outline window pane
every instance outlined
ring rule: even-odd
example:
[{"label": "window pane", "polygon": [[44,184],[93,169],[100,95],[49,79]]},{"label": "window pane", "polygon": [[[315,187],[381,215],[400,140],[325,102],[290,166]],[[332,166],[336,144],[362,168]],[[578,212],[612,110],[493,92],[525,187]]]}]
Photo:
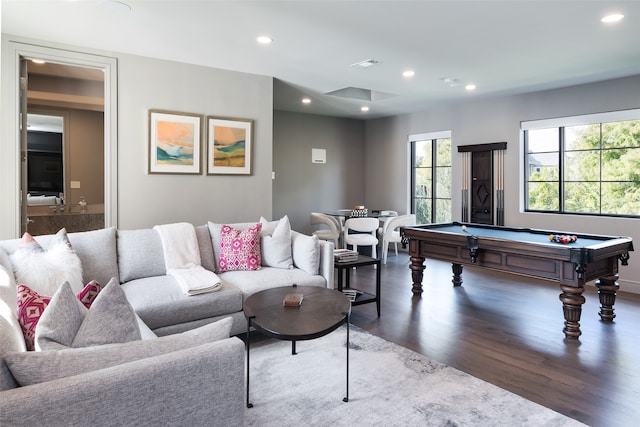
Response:
[{"label": "window pane", "polygon": [[550,129],[540,129],[527,131],[527,148],[529,153],[550,152],[559,150],[559,128],[552,128]]},{"label": "window pane", "polygon": [[415,157],[415,167],[432,167],[432,140],[426,141],[419,141],[415,142]]},{"label": "window pane", "polygon": [[603,148],[639,147],[640,147],[640,120],[635,120],[633,121],[628,121],[605,123],[602,124],[602,136]]},{"label": "window pane", "polygon": [[565,130],[565,136],[564,138],[565,142],[564,147],[566,151],[577,150],[599,149],[601,147],[600,143],[601,139],[600,134],[600,124],[592,124],[590,125],[566,127]]},{"label": "window pane", "polygon": [[427,223],[431,223],[432,208],[431,199],[423,198],[415,198],[416,212],[416,222],[419,224]]},{"label": "window pane", "polygon": [[528,181],[555,181],[559,180],[559,159],[557,151],[556,153],[530,154],[527,156],[528,172]]},{"label": "window pane", "polygon": [[590,150],[592,151],[578,151],[566,152],[564,156],[564,179],[567,181],[600,181],[600,151]]},{"label": "window pane", "polygon": [[626,182],[622,183],[602,183],[602,213],[624,215],[640,215],[640,182]]},{"label": "window pane", "polygon": [[557,182],[540,182],[536,183],[532,182],[529,185],[528,209],[533,210],[539,210],[546,211],[559,209],[559,186]]},{"label": "window pane", "polygon": [[436,199],[436,214],[435,223],[443,223],[451,221],[451,199]]},{"label": "window pane", "polygon": [[436,166],[451,166],[451,141],[450,137],[445,139],[440,139],[436,140],[437,153]]},{"label": "window pane", "polygon": [[[436,170],[436,192],[435,197],[442,198],[451,198],[451,167],[437,167]],[[436,212],[438,212],[438,208],[436,205]]]},{"label": "window pane", "polygon": [[572,182],[570,183],[565,183],[564,190],[565,197],[564,206],[566,212],[595,213],[600,213],[600,182]]},{"label": "window pane", "polygon": [[416,175],[415,180],[415,197],[431,197],[432,189],[432,168],[420,168],[415,170]]}]

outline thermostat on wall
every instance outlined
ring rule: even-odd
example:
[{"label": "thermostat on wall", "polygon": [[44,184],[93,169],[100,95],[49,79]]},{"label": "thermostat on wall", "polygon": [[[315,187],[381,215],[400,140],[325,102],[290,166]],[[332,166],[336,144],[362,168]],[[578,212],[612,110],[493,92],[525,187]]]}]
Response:
[{"label": "thermostat on wall", "polygon": [[312,149],[312,163],[326,163],[326,150],[324,149],[314,149],[316,148]]}]

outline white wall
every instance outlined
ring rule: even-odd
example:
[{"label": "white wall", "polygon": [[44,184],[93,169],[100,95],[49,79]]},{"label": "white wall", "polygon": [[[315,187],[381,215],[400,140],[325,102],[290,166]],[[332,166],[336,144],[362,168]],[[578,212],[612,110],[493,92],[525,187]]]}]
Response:
[{"label": "white wall", "polygon": [[[177,221],[186,221],[201,225],[208,220],[219,222],[257,221],[261,215],[270,218],[272,210],[272,191],[271,172],[272,168],[273,78],[123,54],[91,51],[74,47],[53,45],[38,41],[27,41],[42,46],[116,58],[118,66],[117,165],[117,227],[130,229]],[[148,109],[159,109],[208,115],[254,119],[253,133],[252,176],[165,175],[147,174],[148,154]],[[17,125],[17,100],[14,82],[3,81],[1,147],[0,154],[1,176],[0,239],[17,237],[17,191],[19,179],[18,168],[19,149]],[[8,40],[24,40],[2,34],[2,75],[14,75],[17,59],[7,52]]]},{"label": "white wall", "polygon": [[[628,78],[549,91],[465,103],[422,112],[370,121],[366,123],[365,199],[367,205],[386,206],[396,210],[403,210],[408,203],[409,193],[407,182],[408,167],[406,151],[408,135],[445,130],[451,130],[453,149],[453,220],[460,220],[461,157],[455,146],[506,141],[508,145],[505,155],[505,225],[514,226],[632,237],[638,247],[640,240],[640,219],[525,213],[521,208],[523,189],[521,182],[522,152],[520,137],[520,121],[629,109],[640,107],[640,76]],[[640,293],[640,257],[632,253],[629,266],[620,266],[620,282],[623,290]]]}]

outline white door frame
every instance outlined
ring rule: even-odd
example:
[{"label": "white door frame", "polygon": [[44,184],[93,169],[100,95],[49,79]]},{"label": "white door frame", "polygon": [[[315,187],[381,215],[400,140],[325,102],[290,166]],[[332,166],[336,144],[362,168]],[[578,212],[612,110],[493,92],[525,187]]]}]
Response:
[{"label": "white door frame", "polygon": [[20,199],[20,146],[19,71],[21,58],[35,58],[68,65],[89,67],[105,70],[104,117],[105,201],[105,227],[117,226],[117,73],[117,58],[41,46],[27,43],[2,40],[2,57],[1,118],[0,169],[2,173],[0,188],[0,239],[19,238],[21,224]]}]

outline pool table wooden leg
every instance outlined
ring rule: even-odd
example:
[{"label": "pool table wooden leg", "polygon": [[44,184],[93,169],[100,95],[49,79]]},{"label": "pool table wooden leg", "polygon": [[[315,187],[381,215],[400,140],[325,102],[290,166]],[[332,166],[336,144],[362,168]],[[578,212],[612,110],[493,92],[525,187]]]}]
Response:
[{"label": "pool table wooden leg", "polygon": [[422,285],[423,275],[423,271],[425,270],[424,259],[426,258],[417,256],[410,256],[410,261],[411,263],[409,267],[411,271],[412,279],[413,283],[412,290],[414,296],[420,296],[423,291]]},{"label": "pool table wooden leg", "polygon": [[595,281],[595,286],[597,287],[601,306],[599,314],[602,320],[607,321],[612,321],[616,316],[614,312],[614,307],[617,292],[619,288],[619,285],[617,281],[619,275],[615,274],[610,276],[602,277]]},{"label": "pool table wooden leg", "polygon": [[584,286],[574,287],[564,285],[560,285],[562,292],[559,297],[563,304],[563,311],[565,319],[563,331],[567,338],[578,339],[581,334],[580,325],[579,321],[581,317],[582,307],[585,301],[584,295],[582,295],[585,290]]}]

